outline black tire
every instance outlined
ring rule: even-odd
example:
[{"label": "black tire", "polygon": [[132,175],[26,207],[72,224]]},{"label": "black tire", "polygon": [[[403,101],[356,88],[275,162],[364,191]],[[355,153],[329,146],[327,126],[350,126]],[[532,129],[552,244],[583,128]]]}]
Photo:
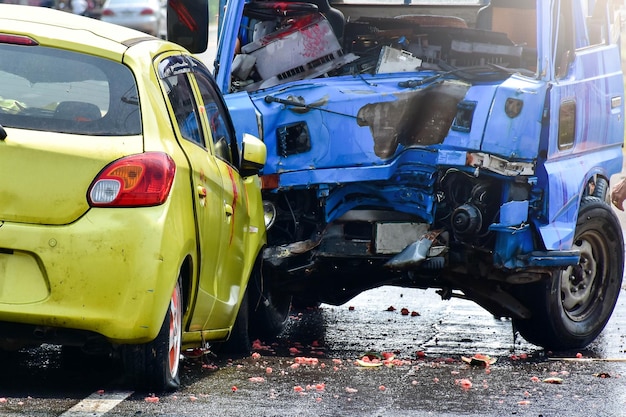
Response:
[{"label": "black tire", "polygon": [[594,186],[593,196],[598,198],[604,201],[610,205],[611,201],[610,200],[610,191],[609,182],[604,178],[598,176],[595,181],[595,188]]},{"label": "black tire", "polygon": [[251,341],[249,335],[249,329],[248,325],[249,321],[249,287],[244,294],[236,319],[230,334],[228,340],[222,343],[216,344],[215,349],[216,353],[233,355],[238,356],[248,356],[251,352]]},{"label": "black tire", "polygon": [[166,315],[157,337],[150,343],[122,346],[122,358],[126,377],[135,389],[157,392],[172,391],[178,389],[180,385],[179,371],[182,336],[182,321],[183,309],[180,279],[174,289]]},{"label": "black tire", "polygon": [[266,341],[276,338],[285,328],[287,324],[291,307],[291,295],[279,291],[274,287],[265,279],[261,267],[255,267],[250,279],[249,288],[250,313],[249,332],[251,338]]},{"label": "black tire", "polygon": [[597,197],[585,197],[581,204],[574,238],[573,247],[581,251],[579,265],[554,273],[550,279],[520,287],[519,298],[532,311],[532,317],[526,320],[514,319],[512,324],[527,341],[548,349],[559,350],[574,349],[586,347],[600,334],[613,312],[621,287],[624,265],[624,244],[621,226],[610,206]]},{"label": "black tire", "polygon": [[314,309],[319,307],[322,303],[316,299],[302,296],[294,296],[291,303],[292,309],[297,310],[301,310]]}]

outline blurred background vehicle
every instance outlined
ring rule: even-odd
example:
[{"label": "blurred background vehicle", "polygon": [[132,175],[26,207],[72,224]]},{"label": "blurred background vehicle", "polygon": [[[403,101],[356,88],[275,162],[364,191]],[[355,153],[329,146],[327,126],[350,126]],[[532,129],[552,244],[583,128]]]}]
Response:
[{"label": "blurred background vehicle", "polygon": [[[0,4],[14,4],[23,5],[44,7],[56,9],[64,11],[73,12],[76,4],[73,4],[72,0],[0,0]],[[102,7],[105,0],[79,0],[81,4],[83,4],[84,9],[79,14],[89,17],[99,19],[101,14]]]},{"label": "blurred background vehicle", "polygon": [[100,19],[103,21],[116,24],[141,31],[158,37],[165,38],[165,33],[166,11],[165,4],[160,0],[106,0],[102,8]]}]

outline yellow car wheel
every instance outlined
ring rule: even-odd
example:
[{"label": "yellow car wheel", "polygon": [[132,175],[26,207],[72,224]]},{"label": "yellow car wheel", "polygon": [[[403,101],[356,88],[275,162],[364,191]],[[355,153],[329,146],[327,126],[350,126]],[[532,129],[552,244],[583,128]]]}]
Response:
[{"label": "yellow car wheel", "polygon": [[122,357],[126,375],[132,385],[154,391],[169,391],[177,389],[180,385],[179,371],[182,335],[182,298],[180,281],[179,279],[172,294],[168,310],[158,335],[153,341],[145,344],[123,346]]}]

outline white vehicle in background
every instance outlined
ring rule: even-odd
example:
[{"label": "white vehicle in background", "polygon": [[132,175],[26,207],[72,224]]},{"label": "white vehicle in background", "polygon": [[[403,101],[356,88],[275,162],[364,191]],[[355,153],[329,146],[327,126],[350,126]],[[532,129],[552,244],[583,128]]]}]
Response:
[{"label": "white vehicle in background", "polygon": [[166,8],[164,3],[160,0],[106,0],[102,8],[100,20],[138,30],[161,38],[165,38],[166,12]]}]

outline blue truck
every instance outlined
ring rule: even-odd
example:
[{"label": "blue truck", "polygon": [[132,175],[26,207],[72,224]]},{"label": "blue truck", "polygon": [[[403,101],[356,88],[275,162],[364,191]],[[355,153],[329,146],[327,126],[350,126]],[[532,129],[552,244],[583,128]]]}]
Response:
[{"label": "blue truck", "polygon": [[280,330],[291,300],[299,305],[342,304],[366,290],[386,285],[437,290],[443,299],[457,297],[472,300],[498,317],[511,317],[514,329],[530,342],[549,349],[581,348],[593,342],[612,315],[621,287],[624,266],[624,244],[621,226],[609,203],[609,177],[621,171],[624,134],[624,83],[620,53],[620,15],[611,0],[387,0],[299,1],[229,0],[219,6],[219,20],[209,22],[207,0],[169,0],[167,36],[200,54],[206,47],[208,24],[219,25],[217,55],[211,65],[240,134],[251,133],[263,139],[269,152],[262,176],[268,243],[264,251],[264,277],[260,300],[275,317],[264,329],[267,336]]}]

